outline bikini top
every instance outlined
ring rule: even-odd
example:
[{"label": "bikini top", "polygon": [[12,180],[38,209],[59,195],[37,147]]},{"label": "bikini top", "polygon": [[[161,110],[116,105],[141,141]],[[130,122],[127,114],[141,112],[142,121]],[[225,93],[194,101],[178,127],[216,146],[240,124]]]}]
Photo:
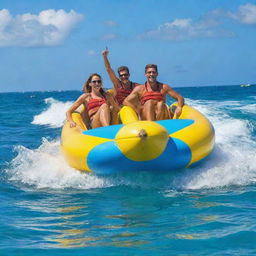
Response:
[{"label": "bikini top", "polygon": [[98,108],[103,104],[106,103],[106,99],[104,98],[98,99],[94,98],[90,98],[88,103],[87,104],[87,109],[88,111],[93,109]]},{"label": "bikini top", "polygon": [[147,82],[146,82],[144,86],[145,86],[146,91],[143,94],[140,100],[141,104],[144,105],[146,101],[151,100],[161,101],[165,101],[165,97],[163,95],[160,91],[160,83],[157,83],[157,90],[155,91],[148,91]]}]

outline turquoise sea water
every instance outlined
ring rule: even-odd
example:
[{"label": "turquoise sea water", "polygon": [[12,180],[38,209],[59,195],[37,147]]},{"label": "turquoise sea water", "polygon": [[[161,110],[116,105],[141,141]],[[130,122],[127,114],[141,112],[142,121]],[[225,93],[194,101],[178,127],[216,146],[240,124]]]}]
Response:
[{"label": "turquoise sea water", "polygon": [[216,133],[216,146],[214,152],[198,166],[175,172],[163,173],[159,169],[154,173],[137,173],[103,176],[81,173],[69,167],[63,159],[59,148],[61,127],[65,118],[65,111],[79,95],[79,91],[7,93],[0,93],[0,210],[0,255],[183,255],[256,255],[256,86],[247,87],[233,86],[176,88],[185,98],[187,103],[204,113],[214,125]]}]

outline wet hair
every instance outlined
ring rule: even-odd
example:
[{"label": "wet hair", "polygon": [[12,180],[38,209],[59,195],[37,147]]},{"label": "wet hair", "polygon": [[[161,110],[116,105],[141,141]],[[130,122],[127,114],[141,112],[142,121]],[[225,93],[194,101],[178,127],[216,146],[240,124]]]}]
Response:
[{"label": "wet hair", "polygon": [[[98,76],[100,78],[101,82],[102,80],[101,76],[97,73],[93,73],[93,74],[92,73],[84,84],[82,90],[86,93],[91,93],[92,89],[90,85],[88,84],[92,81],[92,77],[94,76]],[[106,95],[106,93],[102,87],[100,90],[100,92],[104,98]]]},{"label": "wet hair", "polygon": [[147,71],[147,69],[152,68],[153,68],[157,71],[155,72],[158,72],[158,69],[156,64],[147,64],[145,67],[145,74]]},{"label": "wet hair", "polygon": [[120,72],[122,71],[126,71],[129,73],[127,74],[131,74],[129,72],[129,68],[126,66],[122,66],[118,68],[118,73],[120,76]]}]

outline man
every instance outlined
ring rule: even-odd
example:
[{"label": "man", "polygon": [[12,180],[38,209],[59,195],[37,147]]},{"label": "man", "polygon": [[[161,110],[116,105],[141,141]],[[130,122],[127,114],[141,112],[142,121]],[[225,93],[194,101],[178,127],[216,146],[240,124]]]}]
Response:
[{"label": "man", "polygon": [[118,68],[118,72],[119,78],[115,75],[115,73],[111,67],[108,57],[109,52],[107,48],[102,53],[104,60],[105,67],[114,86],[114,95],[119,105],[122,106],[123,104],[124,99],[128,96],[137,85],[139,85],[138,83],[134,83],[129,80],[130,75],[128,67],[124,66],[122,66]]},{"label": "man", "polygon": [[133,91],[124,101],[124,105],[130,106],[134,108],[138,114],[139,112],[142,120],[147,120],[151,121],[167,119],[171,117],[168,109],[165,103],[167,94],[178,101],[178,105],[175,111],[174,115],[178,116],[181,114],[184,103],[184,98],[179,94],[172,89],[169,85],[158,82],[156,79],[158,75],[157,65],[153,64],[148,64],[145,68],[145,75],[147,78],[146,84],[136,87]]}]

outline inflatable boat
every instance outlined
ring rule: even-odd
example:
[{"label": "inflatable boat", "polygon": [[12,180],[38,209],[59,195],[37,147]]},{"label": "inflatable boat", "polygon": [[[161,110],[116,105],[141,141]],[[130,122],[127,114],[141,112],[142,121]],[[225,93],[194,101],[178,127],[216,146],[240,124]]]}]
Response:
[{"label": "inflatable boat", "polygon": [[[208,119],[201,113],[192,107],[185,105],[182,110],[182,113],[178,119],[173,119],[157,121],[140,121],[132,108],[124,105],[119,114],[120,120],[120,124],[87,130],[83,122],[79,112],[72,113],[72,117],[78,126],[70,128],[69,123],[65,123],[62,129],[61,140],[61,149],[68,164],[72,167],[82,171],[93,172],[97,174],[108,174],[126,171],[130,172],[139,171],[171,171],[185,168],[200,161],[209,155],[213,151],[215,138],[214,133],[214,128]],[[177,104],[174,104],[170,107],[175,108]]]}]

